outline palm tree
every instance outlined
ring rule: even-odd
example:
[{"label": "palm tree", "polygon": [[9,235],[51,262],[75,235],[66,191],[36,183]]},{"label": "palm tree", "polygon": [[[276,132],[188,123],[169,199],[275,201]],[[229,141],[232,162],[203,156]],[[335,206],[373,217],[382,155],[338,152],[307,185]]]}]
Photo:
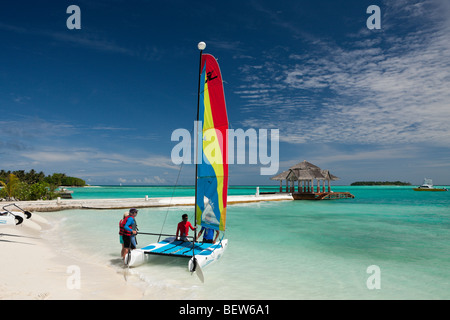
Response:
[{"label": "palm tree", "polygon": [[15,192],[20,182],[20,181],[15,175],[11,173],[9,175],[6,183],[2,181],[0,181],[0,183],[3,187],[7,195],[8,200],[10,200],[15,196]]}]

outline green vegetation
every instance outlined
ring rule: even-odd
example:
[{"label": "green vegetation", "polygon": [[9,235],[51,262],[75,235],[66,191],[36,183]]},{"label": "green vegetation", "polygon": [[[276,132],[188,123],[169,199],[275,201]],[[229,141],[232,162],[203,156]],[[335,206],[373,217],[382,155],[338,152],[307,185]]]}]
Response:
[{"label": "green vegetation", "polygon": [[382,186],[391,185],[404,186],[408,186],[412,184],[408,182],[394,181],[383,181],[385,182],[379,181],[359,181],[352,183],[351,186]]},{"label": "green vegetation", "polygon": [[85,181],[79,178],[67,176],[63,173],[56,173],[46,176],[42,171],[38,173],[33,169],[27,173],[23,170],[13,171],[8,171],[0,170],[0,184],[3,188],[0,191],[0,199],[24,201],[27,200],[49,200],[54,199],[60,195],[57,189],[60,186],[84,186],[86,185]]}]

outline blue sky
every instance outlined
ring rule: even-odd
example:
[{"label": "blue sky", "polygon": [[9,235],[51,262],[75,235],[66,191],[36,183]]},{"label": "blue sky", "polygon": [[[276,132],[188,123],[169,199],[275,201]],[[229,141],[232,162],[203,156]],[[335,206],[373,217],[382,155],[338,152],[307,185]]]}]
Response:
[{"label": "blue sky", "polygon": [[[280,171],[306,159],[341,178],[336,184],[346,184],[360,180],[400,180],[419,185],[424,177],[432,178],[435,184],[450,184],[450,4],[447,0],[351,1],[137,1],[85,0],[32,2],[19,0],[3,2],[0,8],[0,60],[0,168],[6,170],[33,169],[47,173],[62,172],[85,179],[91,184],[175,184],[180,167],[173,164],[170,157],[176,142],[171,141],[171,133],[178,128],[193,129],[197,99],[198,41],[206,41],[206,51],[218,58],[223,77],[231,128],[280,129]],[[272,184],[268,176],[260,176],[261,165],[235,165],[230,165],[230,184]],[[81,30],[70,30],[66,27],[67,7],[74,4],[81,8]],[[369,30],[366,25],[368,5],[378,5],[381,10],[381,30]],[[178,183],[193,184],[193,166],[184,166]]]}]

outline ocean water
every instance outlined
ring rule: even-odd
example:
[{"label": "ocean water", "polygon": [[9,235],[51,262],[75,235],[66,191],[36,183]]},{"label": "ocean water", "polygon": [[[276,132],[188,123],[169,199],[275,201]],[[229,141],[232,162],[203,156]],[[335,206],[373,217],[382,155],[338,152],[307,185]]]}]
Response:
[{"label": "ocean water", "polygon": [[[41,214],[52,222],[53,227],[45,232],[45,236],[58,244],[59,250],[77,257],[112,266],[129,281],[143,289],[147,299],[392,299],[450,299],[450,192],[414,192],[411,187],[382,186],[366,187],[332,187],[333,191],[348,191],[355,195],[355,199],[323,201],[280,201],[230,205],[228,209],[226,237],[230,243],[222,259],[204,269],[205,284],[187,271],[187,258],[151,257],[147,263],[137,268],[124,268],[119,256],[118,222],[126,210],[71,210]],[[137,219],[140,232],[174,233],[183,213],[187,213],[193,222],[193,207],[139,209]],[[92,187],[74,189],[74,198],[128,198],[150,196],[172,196],[173,187]],[[231,187],[229,194],[254,194],[256,187]],[[156,236],[138,235],[138,247],[157,241]],[[193,188],[185,187],[174,192],[178,196],[193,195]],[[277,187],[261,187],[260,191],[277,190]]]}]

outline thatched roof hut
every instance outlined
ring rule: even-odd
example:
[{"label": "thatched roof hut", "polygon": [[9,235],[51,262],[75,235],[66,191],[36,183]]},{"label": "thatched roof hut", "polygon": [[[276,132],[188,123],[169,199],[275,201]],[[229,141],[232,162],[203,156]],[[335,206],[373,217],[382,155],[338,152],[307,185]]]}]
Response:
[{"label": "thatched roof hut", "polygon": [[[280,192],[282,192],[282,187],[283,181],[286,181],[286,192],[295,192],[295,187],[294,182],[297,181],[298,183],[298,192],[314,192],[314,180],[318,181],[317,182],[317,192],[321,191],[320,190],[320,181],[322,181],[323,192],[325,192],[325,181],[328,181],[328,192],[331,192],[330,187],[330,181],[338,180],[339,178],[331,174],[328,170],[324,170],[304,160],[304,161],[297,164],[293,166],[287,170],[271,178],[273,180],[280,181]],[[288,180],[291,185],[289,189],[288,185]]]}]

